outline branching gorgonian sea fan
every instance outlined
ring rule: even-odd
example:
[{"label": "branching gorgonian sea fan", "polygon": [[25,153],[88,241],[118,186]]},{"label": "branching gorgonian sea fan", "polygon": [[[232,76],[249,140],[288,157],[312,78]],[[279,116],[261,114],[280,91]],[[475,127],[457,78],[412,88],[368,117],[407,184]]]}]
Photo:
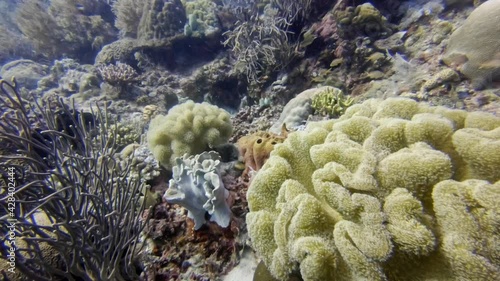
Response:
[{"label": "branching gorgonian sea fan", "polygon": [[[146,222],[140,218],[144,208],[140,200],[143,185],[140,178],[129,176],[130,164],[124,165],[115,158],[116,148],[112,139],[108,139],[109,133],[117,127],[111,126],[106,111],[98,107],[90,113],[82,113],[67,105],[61,100],[51,104],[47,103],[29,102],[22,98],[14,86],[0,79],[0,139],[2,146],[0,153],[0,186],[0,228],[2,260],[15,253],[16,274],[22,272],[23,277],[4,271],[4,279],[25,280],[138,280],[133,257],[140,247],[139,236]],[[9,236],[15,236],[15,252],[10,250]]]}]

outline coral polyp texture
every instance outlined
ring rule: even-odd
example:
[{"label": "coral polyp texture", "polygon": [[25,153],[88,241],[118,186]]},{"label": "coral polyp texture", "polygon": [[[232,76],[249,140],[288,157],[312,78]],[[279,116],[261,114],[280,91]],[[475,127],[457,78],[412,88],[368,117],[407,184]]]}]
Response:
[{"label": "coral polyp texture", "polygon": [[147,136],[147,140],[149,147],[160,164],[166,168],[169,169],[176,164],[175,159],[181,157],[185,154],[191,155],[195,155],[208,150],[212,147],[226,143],[232,132],[232,125],[229,113],[213,105],[206,103],[194,103],[192,100],[187,102],[173,107],[169,110],[168,115],[159,115],[152,119]]},{"label": "coral polyp texture", "polygon": [[285,141],[274,148],[270,157],[254,178],[247,194],[250,211],[246,218],[253,247],[274,276],[281,281],[299,274],[304,281],[319,280],[500,280],[500,118],[481,112],[468,112],[423,104],[408,99],[392,98],[384,101],[372,99],[352,106],[339,119],[310,123],[304,131],[290,133]]}]

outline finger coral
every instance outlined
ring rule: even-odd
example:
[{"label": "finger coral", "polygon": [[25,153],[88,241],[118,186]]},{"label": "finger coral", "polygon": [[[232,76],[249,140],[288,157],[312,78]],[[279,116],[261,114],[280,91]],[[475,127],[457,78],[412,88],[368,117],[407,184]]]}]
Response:
[{"label": "finger coral", "polygon": [[498,166],[500,168],[500,118],[490,115],[430,106],[407,99],[394,98],[383,101],[373,99],[352,106],[338,119],[310,123],[305,131],[292,132],[283,143],[276,146],[267,161],[254,178],[247,193],[250,211],[246,218],[253,247],[276,279],[282,280],[299,275],[304,281],[319,280],[498,280],[500,276],[500,233],[499,229],[500,191]]}]

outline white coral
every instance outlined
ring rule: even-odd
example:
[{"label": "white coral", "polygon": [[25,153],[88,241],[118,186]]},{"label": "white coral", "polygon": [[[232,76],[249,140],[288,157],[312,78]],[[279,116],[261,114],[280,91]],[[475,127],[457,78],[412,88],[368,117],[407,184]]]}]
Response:
[{"label": "white coral", "polygon": [[181,158],[176,158],[176,166],[173,167],[173,177],[169,182],[169,187],[164,196],[165,200],[170,203],[178,204],[188,209],[188,216],[194,220],[196,231],[206,222],[205,215],[207,211],[210,216],[210,220],[223,227],[227,227],[230,221],[231,213],[226,201],[228,193],[224,186],[219,174],[218,169],[220,162],[220,157],[217,152],[211,151],[192,156],[186,154]]}]

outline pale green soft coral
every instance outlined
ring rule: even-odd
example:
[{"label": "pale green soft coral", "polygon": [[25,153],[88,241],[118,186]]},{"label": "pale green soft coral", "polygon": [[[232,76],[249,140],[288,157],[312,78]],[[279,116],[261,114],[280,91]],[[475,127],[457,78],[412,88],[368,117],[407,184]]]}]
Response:
[{"label": "pale green soft coral", "polygon": [[469,180],[462,182],[448,180],[442,182],[435,186],[432,196],[435,203],[435,208],[437,223],[441,231],[442,251],[447,256],[456,276],[461,280],[500,280],[500,202],[500,182],[492,184],[486,181],[478,180]]},{"label": "pale green soft coral", "polygon": [[246,218],[253,247],[275,277],[282,280],[299,275],[305,280],[500,280],[500,268],[500,178],[500,117],[426,105],[407,99],[395,98],[383,101],[369,100],[351,107],[338,119],[318,122],[309,124],[305,131],[291,133],[283,144],[277,145],[266,163],[253,179],[247,195],[250,211]]},{"label": "pale green soft coral", "polygon": [[479,129],[471,128],[462,129],[454,134],[452,138],[452,141],[457,151],[463,158],[466,163],[464,173],[467,178],[476,178],[494,181],[498,180],[500,176],[500,127],[497,128],[490,131],[483,131]]},{"label": "pale green soft coral", "polygon": [[226,143],[232,132],[232,124],[229,113],[219,107],[206,103],[194,103],[192,100],[187,102],[173,107],[169,110],[168,115],[158,115],[151,121],[147,135],[147,140],[149,147],[160,164],[169,169],[175,164],[176,157],[181,157],[185,154],[191,155],[195,155],[221,144]]},{"label": "pale green soft coral", "polygon": [[349,96],[344,96],[343,92],[337,88],[329,87],[314,96],[311,101],[311,106],[315,112],[320,114],[320,115],[332,117],[337,117],[341,115],[345,112],[345,109],[352,105],[355,101]]}]

